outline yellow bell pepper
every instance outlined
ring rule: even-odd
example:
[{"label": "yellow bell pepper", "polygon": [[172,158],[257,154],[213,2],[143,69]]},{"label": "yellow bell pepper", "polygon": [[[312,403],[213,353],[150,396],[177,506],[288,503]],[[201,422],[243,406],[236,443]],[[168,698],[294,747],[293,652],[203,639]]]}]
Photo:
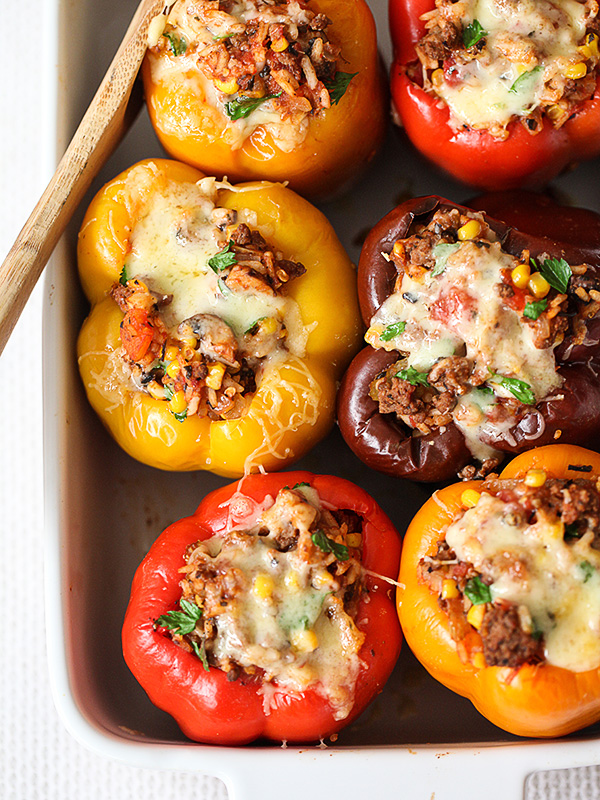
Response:
[{"label": "yellow bell pepper", "polygon": [[218,207],[255,212],[258,228],[283,258],[303,263],[307,271],[284,287],[280,293],[295,300],[308,335],[303,355],[287,353],[285,359],[267,366],[245,413],[237,419],[211,419],[193,414],[179,422],[166,399],[159,399],[123,380],[120,354],[123,313],[108,292],[119,281],[124,262],[130,252],[132,231],[151,198],[173,184],[193,183],[205,177],[194,168],[172,161],[156,159],[141,162],[112,180],[96,195],[86,214],[79,237],[78,262],[82,285],[93,307],[78,339],[79,369],[91,404],[117,442],[135,459],[155,467],[170,470],[207,469],[226,477],[237,477],[249,471],[281,469],[303,455],[328,432],[333,422],[336,382],[359,345],[361,332],[353,267],[329,223],[319,211],[299,196],[279,184],[257,183],[218,189]]}]

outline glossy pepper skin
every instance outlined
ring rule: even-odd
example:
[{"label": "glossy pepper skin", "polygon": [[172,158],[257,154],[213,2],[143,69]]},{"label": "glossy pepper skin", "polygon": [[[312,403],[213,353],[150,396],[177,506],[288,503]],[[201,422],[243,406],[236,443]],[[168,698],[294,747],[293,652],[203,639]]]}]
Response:
[{"label": "glossy pepper skin", "polygon": [[228,681],[225,672],[212,666],[207,672],[198,657],[185,651],[160,629],[155,630],[154,619],[176,607],[181,595],[179,570],[188,545],[224,532],[233,526],[228,521],[234,503],[259,504],[270,494],[273,498],[281,488],[307,481],[330,507],[353,510],[363,518],[363,566],[387,577],[396,576],[400,553],[399,538],[389,519],[370,496],[357,486],[341,478],[300,472],[265,475],[254,475],[208,494],[194,514],[173,524],[162,533],[136,572],[123,628],[123,652],[127,664],[154,704],[172,715],[189,738],[207,743],[244,744],[259,738],[293,742],[313,741],[329,736],[351,722],[383,687],[399,655],[401,636],[391,588],[381,580],[367,579],[368,594],[360,601],[356,624],[367,635],[359,655],[362,662],[356,685],[354,705],[347,719],[337,720],[328,702],[312,688],[293,696],[275,692],[269,715],[265,714],[260,679],[243,675],[235,681]]},{"label": "glossy pepper skin", "polygon": [[[441,489],[421,509],[414,518],[404,538],[399,582],[406,588],[398,592],[398,612],[406,641],[415,655],[436,680],[470,700],[481,713],[494,724],[516,735],[536,737],[562,736],[600,720],[600,669],[577,673],[544,663],[540,665],[523,665],[518,670],[493,666],[478,668],[461,660],[449,631],[448,618],[439,606],[437,597],[417,577],[417,565],[423,557],[434,554],[445,529],[461,509],[461,496],[466,489],[477,489],[479,481],[456,483]],[[580,478],[582,474],[571,466],[590,465],[593,471],[584,473],[586,478],[600,477],[600,455],[580,447],[568,445],[550,445],[521,454],[510,463],[500,475],[501,479],[523,478],[529,469],[542,469],[552,478]]]},{"label": "glossy pepper skin", "polygon": [[276,145],[270,133],[262,126],[257,127],[241,148],[233,150],[223,139],[222,134],[228,119],[206,101],[202,91],[192,80],[174,90],[164,81],[157,82],[153,76],[153,65],[158,57],[150,51],[143,65],[143,75],[147,105],[151,120],[161,144],[171,156],[212,174],[234,181],[263,179],[289,182],[289,187],[310,198],[336,196],[372,159],[382,141],[387,121],[387,95],[377,51],[375,24],[366,0],[313,0],[310,10],[325,14],[332,22],[331,35],[342,48],[339,69],[346,73],[356,73],[340,102],[308,119],[308,133],[304,141],[290,152],[285,152]]},{"label": "glossy pepper skin", "polygon": [[[343,379],[338,396],[338,421],[345,440],[359,458],[370,467],[394,476],[428,482],[449,480],[473,459],[462,434],[452,422],[426,436],[413,436],[391,415],[380,415],[377,403],[369,397],[369,386],[378,374],[397,360],[397,353],[367,347],[354,358]],[[597,410],[600,406],[600,382],[596,376],[600,361],[600,321],[596,317],[588,323],[588,343],[568,349],[563,343],[555,349],[556,363],[565,381],[552,400],[542,401],[516,425],[493,438],[491,433],[483,441],[508,455],[557,441],[591,445],[600,444],[600,427]],[[511,213],[520,219],[520,228],[511,227],[498,219],[485,217],[503,243],[503,249],[518,256],[526,248],[534,257],[544,252],[573,264],[590,263],[595,271],[600,266],[600,216],[590,211],[582,211],[585,229],[582,240],[574,243],[568,230],[569,220],[577,219],[577,209],[569,209],[564,222],[560,221],[560,209],[553,203],[531,200],[535,213],[529,217],[524,203],[515,207],[513,195],[487,195],[475,201],[474,206],[480,209],[493,206],[495,214]],[[428,220],[437,208],[464,208],[437,196],[407,200],[383,218],[368,235],[361,253],[358,276],[359,300],[365,326],[393,290],[396,278],[396,267],[381,254],[390,252],[395,241],[409,235],[414,224]]]},{"label": "glossy pepper skin", "polygon": [[[98,193],[88,209],[79,238],[78,259],[81,282],[93,308],[82,328],[78,342],[79,367],[88,397],[94,409],[120,446],[140,462],[166,470],[206,469],[227,477],[242,476],[245,467],[260,464],[267,470],[282,468],[305,453],[327,433],[333,423],[336,381],[359,345],[360,323],[352,265],[329,223],[312,205],[281,185],[255,184],[256,190],[239,192],[221,190],[218,202],[228,208],[249,208],[256,212],[259,225],[273,231],[269,241],[288,258],[302,262],[308,271],[284,290],[298,302],[304,326],[311,326],[303,359],[292,355],[276,369],[267,371],[245,415],[239,419],[214,421],[194,415],[180,422],[169,412],[168,403],[141,392],[125,391],[115,403],[115,394],[99,379],[111,351],[120,347],[120,325],[124,316],[107,292],[119,280],[124,258],[131,246],[129,235],[144,197],[163,181],[197,182],[203,175],[191,167],[169,160],[150,160],[140,163],[152,180],[134,191],[134,201],[124,201],[123,190],[132,169],[121,174]],[[331,314],[332,297],[337,305],[336,315]]]},{"label": "glossy pepper skin", "polygon": [[531,135],[517,119],[508,125],[509,137],[505,140],[494,139],[486,130],[479,131],[467,128],[456,131],[449,125],[449,108],[435,97],[427,93],[407,75],[407,69],[418,61],[414,45],[427,33],[421,15],[435,8],[434,0],[390,0],[390,24],[395,56],[391,71],[391,89],[393,105],[411,142],[428,159],[460,181],[487,190],[500,190],[542,185],[576,162],[596,157],[600,152],[600,77],[594,95],[580,106],[563,126],[556,130],[547,120],[539,133]]}]

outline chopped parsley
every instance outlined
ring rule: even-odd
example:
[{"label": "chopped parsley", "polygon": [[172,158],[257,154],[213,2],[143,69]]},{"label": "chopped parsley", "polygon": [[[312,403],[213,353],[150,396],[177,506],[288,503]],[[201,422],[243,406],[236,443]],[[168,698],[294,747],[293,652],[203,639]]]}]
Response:
[{"label": "chopped parsley", "polygon": [[491,602],[491,592],[489,586],[484,583],[479,576],[476,576],[467,580],[465,586],[464,593],[473,605],[479,605]]},{"label": "chopped parsley", "polygon": [[235,254],[232,250],[232,244],[230,240],[225,248],[207,260],[208,266],[217,274],[220,272],[236,263],[236,258]]},{"label": "chopped parsley", "polygon": [[544,298],[538,301],[528,302],[525,306],[523,313],[524,316],[533,320],[537,320],[542,313],[546,310],[547,306],[547,298]]},{"label": "chopped parsley", "polygon": [[542,69],[542,65],[538,65],[531,70],[523,73],[519,75],[510,87],[508,92],[515,93],[525,93],[531,89],[535,81],[537,81],[538,75]]},{"label": "chopped parsley", "polygon": [[267,101],[278,97],[282,94],[281,93],[266,95],[260,98],[241,97],[228,101],[225,105],[225,110],[230,119],[234,121],[248,117],[254,111]]},{"label": "chopped parsley", "polygon": [[349,552],[347,546],[337,542],[327,536],[322,529],[320,529],[311,535],[312,542],[324,552],[327,553],[331,552],[338,561],[344,561],[349,559]]},{"label": "chopped parsley", "polygon": [[592,577],[595,572],[594,567],[589,561],[585,560],[579,563],[579,567],[582,572],[584,576],[583,582],[585,583]]},{"label": "chopped parsley", "polygon": [[127,282],[129,279],[127,273],[127,268],[125,264],[122,269],[120,274],[119,283],[124,286],[126,286]]},{"label": "chopped parsley", "polygon": [[521,402],[528,405],[535,405],[535,397],[531,387],[528,383],[515,378],[505,377],[494,373],[491,378],[508,391],[517,399]]},{"label": "chopped parsley", "polygon": [[221,293],[224,297],[231,296],[232,292],[227,286],[223,280],[222,278],[218,278],[217,284],[219,289]]},{"label": "chopped parsley", "polygon": [[162,615],[156,620],[156,624],[166,628],[180,635],[186,635],[192,633],[195,629],[197,623],[202,617],[203,611],[200,607],[188,600],[181,599],[180,603],[181,611],[171,611]]},{"label": "chopped parsley", "polygon": [[393,323],[387,326],[380,335],[380,339],[385,342],[387,342],[400,335],[404,332],[406,325],[406,321],[398,321],[400,322]]},{"label": "chopped parsley", "polygon": [[168,41],[173,55],[177,57],[185,54],[187,47],[187,41],[183,37],[178,35],[171,31],[172,32],[166,32],[162,34]]},{"label": "chopped parsley", "polygon": [[429,373],[425,372],[420,372],[411,366],[396,373],[395,377],[408,381],[412,385],[417,385],[430,386],[427,379]]},{"label": "chopped parsley", "polygon": [[442,243],[435,246],[432,251],[435,259],[435,265],[431,273],[432,277],[434,277],[444,272],[445,271],[448,257],[460,247],[460,243]]},{"label": "chopped parsley", "polygon": [[358,73],[348,73],[337,71],[332,81],[324,83],[329,93],[331,102],[334,105],[338,104],[344,95],[351,81]]},{"label": "chopped parsley", "polygon": [[581,534],[576,523],[571,523],[564,526],[564,535],[563,537],[565,541],[581,538]]},{"label": "chopped parsley", "polygon": [[569,281],[572,276],[572,271],[565,259],[548,258],[541,262],[538,268],[543,277],[547,280],[551,287],[552,287],[562,294],[567,292]]},{"label": "chopped parsley", "polygon": [[262,316],[253,322],[244,332],[244,334],[250,334],[252,330],[256,328],[259,324],[259,323],[267,318],[266,316]]},{"label": "chopped parsley", "polygon": [[474,18],[474,21],[464,28],[462,33],[463,43],[467,49],[477,44],[480,40],[488,35],[478,20]]},{"label": "chopped parsley", "polygon": [[298,482],[291,488],[294,489],[305,487],[310,487],[310,483],[306,482]]}]

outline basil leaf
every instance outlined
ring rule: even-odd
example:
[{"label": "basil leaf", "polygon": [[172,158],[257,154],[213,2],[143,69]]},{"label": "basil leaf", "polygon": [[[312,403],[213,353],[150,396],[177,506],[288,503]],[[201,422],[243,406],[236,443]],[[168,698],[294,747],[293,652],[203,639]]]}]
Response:
[{"label": "basil leaf", "polygon": [[537,320],[542,313],[546,310],[547,306],[547,299],[545,298],[538,301],[528,302],[525,306],[523,313],[523,316],[535,320]]},{"label": "basil leaf", "polygon": [[489,586],[484,583],[478,576],[476,576],[467,580],[465,586],[464,593],[473,605],[479,605],[491,602],[491,592]]},{"label": "basil leaf", "polygon": [[579,563],[579,569],[583,572],[584,578],[583,582],[585,583],[592,577],[595,572],[595,569],[589,561],[585,560]]},{"label": "basil leaf", "polygon": [[329,82],[325,82],[325,86],[329,92],[331,103],[337,105],[344,95],[351,81],[358,73],[348,73],[337,71],[333,80]]},{"label": "basil leaf", "polygon": [[412,385],[417,385],[430,386],[427,379],[428,373],[424,372],[420,372],[411,366],[396,373],[395,377],[408,381]]},{"label": "basil leaf", "polygon": [[448,257],[460,247],[460,243],[442,243],[435,246],[432,251],[435,259],[435,265],[430,274],[434,277],[442,273],[443,273],[446,267]]},{"label": "basil leaf", "polygon": [[347,546],[339,543],[328,537],[323,530],[319,529],[311,536],[313,543],[326,553],[331,552],[337,560],[344,561],[349,559],[349,552]]},{"label": "basil leaf", "polygon": [[172,611],[160,616],[156,621],[157,625],[167,628],[181,635],[189,634],[193,632],[197,623],[202,617],[202,609],[195,604],[183,598],[180,602],[181,611]]},{"label": "basil leaf", "polygon": [[204,639],[200,645],[194,640],[192,640],[191,643],[195,653],[201,661],[205,670],[208,672],[210,669],[207,658],[205,644]]},{"label": "basil leaf", "polygon": [[247,117],[262,104],[268,100],[281,96],[281,92],[277,94],[266,95],[261,98],[241,97],[228,101],[225,105],[225,110],[230,119],[234,121]]},{"label": "basil leaf", "polygon": [[463,42],[467,49],[473,46],[488,34],[483,28],[476,18],[472,23],[465,27],[462,34]]},{"label": "basil leaf", "polygon": [[539,265],[539,271],[552,287],[562,294],[567,292],[569,280],[572,276],[572,271],[568,263],[563,259],[549,258]]},{"label": "basil leaf", "polygon": [[222,250],[207,260],[208,265],[216,274],[233,265],[236,263],[236,257],[234,252],[232,252],[232,243],[228,242],[227,246]]},{"label": "basil leaf", "polygon": [[121,271],[120,275],[119,282],[121,285],[126,286],[128,279],[127,273],[127,269],[126,265],[124,265]]},{"label": "basil leaf", "polygon": [[529,405],[535,405],[535,397],[529,384],[516,378],[505,377],[500,375],[492,375],[493,379],[497,381],[501,386],[507,390],[517,399],[523,403]]},{"label": "basil leaf", "polygon": [[187,41],[181,36],[179,36],[173,32],[166,32],[162,34],[168,41],[173,55],[177,57],[185,54],[187,47]]},{"label": "basil leaf", "polygon": [[391,340],[404,332],[406,325],[406,321],[400,321],[395,323],[388,325],[380,335],[381,340],[386,342]]},{"label": "basil leaf", "polygon": [[531,70],[523,73],[517,78],[509,88],[509,92],[514,93],[523,93],[528,91],[532,88],[534,83],[537,79],[538,75],[542,69],[542,65],[538,65]]}]

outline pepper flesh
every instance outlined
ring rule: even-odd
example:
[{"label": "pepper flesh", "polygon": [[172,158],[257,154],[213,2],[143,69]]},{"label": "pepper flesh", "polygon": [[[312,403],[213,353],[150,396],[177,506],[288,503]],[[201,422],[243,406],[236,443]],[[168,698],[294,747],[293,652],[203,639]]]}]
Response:
[{"label": "pepper flesh", "polygon": [[342,720],[336,719],[329,703],[313,688],[291,695],[275,691],[270,704],[270,713],[265,713],[260,680],[246,676],[228,682],[226,673],[213,667],[206,671],[197,656],[184,650],[156,628],[153,621],[175,606],[181,594],[179,569],[187,546],[227,531],[231,501],[260,505],[269,494],[273,498],[281,488],[307,482],[318,492],[320,499],[330,507],[353,510],[363,518],[362,561],[364,568],[389,577],[396,574],[400,551],[399,539],[390,521],[371,497],[358,487],[343,479],[302,472],[266,475],[253,475],[213,492],[202,501],[195,514],[171,525],[158,539],[136,572],[123,629],[123,651],[127,664],[155,704],[172,715],[189,738],[209,743],[244,744],[259,737],[295,742],[316,740],[330,735],[351,722],[366,706],[382,687],[394,666],[400,650],[401,636],[390,588],[384,581],[366,578],[370,593],[359,602],[356,624],[366,637],[359,654],[361,665],[356,685],[354,704],[349,716]]},{"label": "pepper flesh", "polygon": [[[477,666],[461,660],[448,630],[448,617],[439,606],[437,597],[417,577],[417,567],[422,558],[434,554],[443,532],[463,507],[461,498],[466,490],[479,488],[480,482],[461,482],[441,489],[418,512],[405,535],[399,581],[405,586],[397,595],[398,611],[404,635],[412,651],[434,678],[459,694],[469,699],[486,718],[503,729],[521,736],[550,737],[561,736],[580,729],[600,719],[600,669],[577,673],[547,664],[526,664],[515,670],[504,667]],[[597,478],[600,474],[600,455],[581,447],[569,445],[550,445],[521,454],[510,463],[500,475],[501,479],[523,478],[531,469],[542,469],[550,478],[575,478],[583,473],[571,468],[582,465],[591,466],[591,472],[585,472],[586,478]]]}]

